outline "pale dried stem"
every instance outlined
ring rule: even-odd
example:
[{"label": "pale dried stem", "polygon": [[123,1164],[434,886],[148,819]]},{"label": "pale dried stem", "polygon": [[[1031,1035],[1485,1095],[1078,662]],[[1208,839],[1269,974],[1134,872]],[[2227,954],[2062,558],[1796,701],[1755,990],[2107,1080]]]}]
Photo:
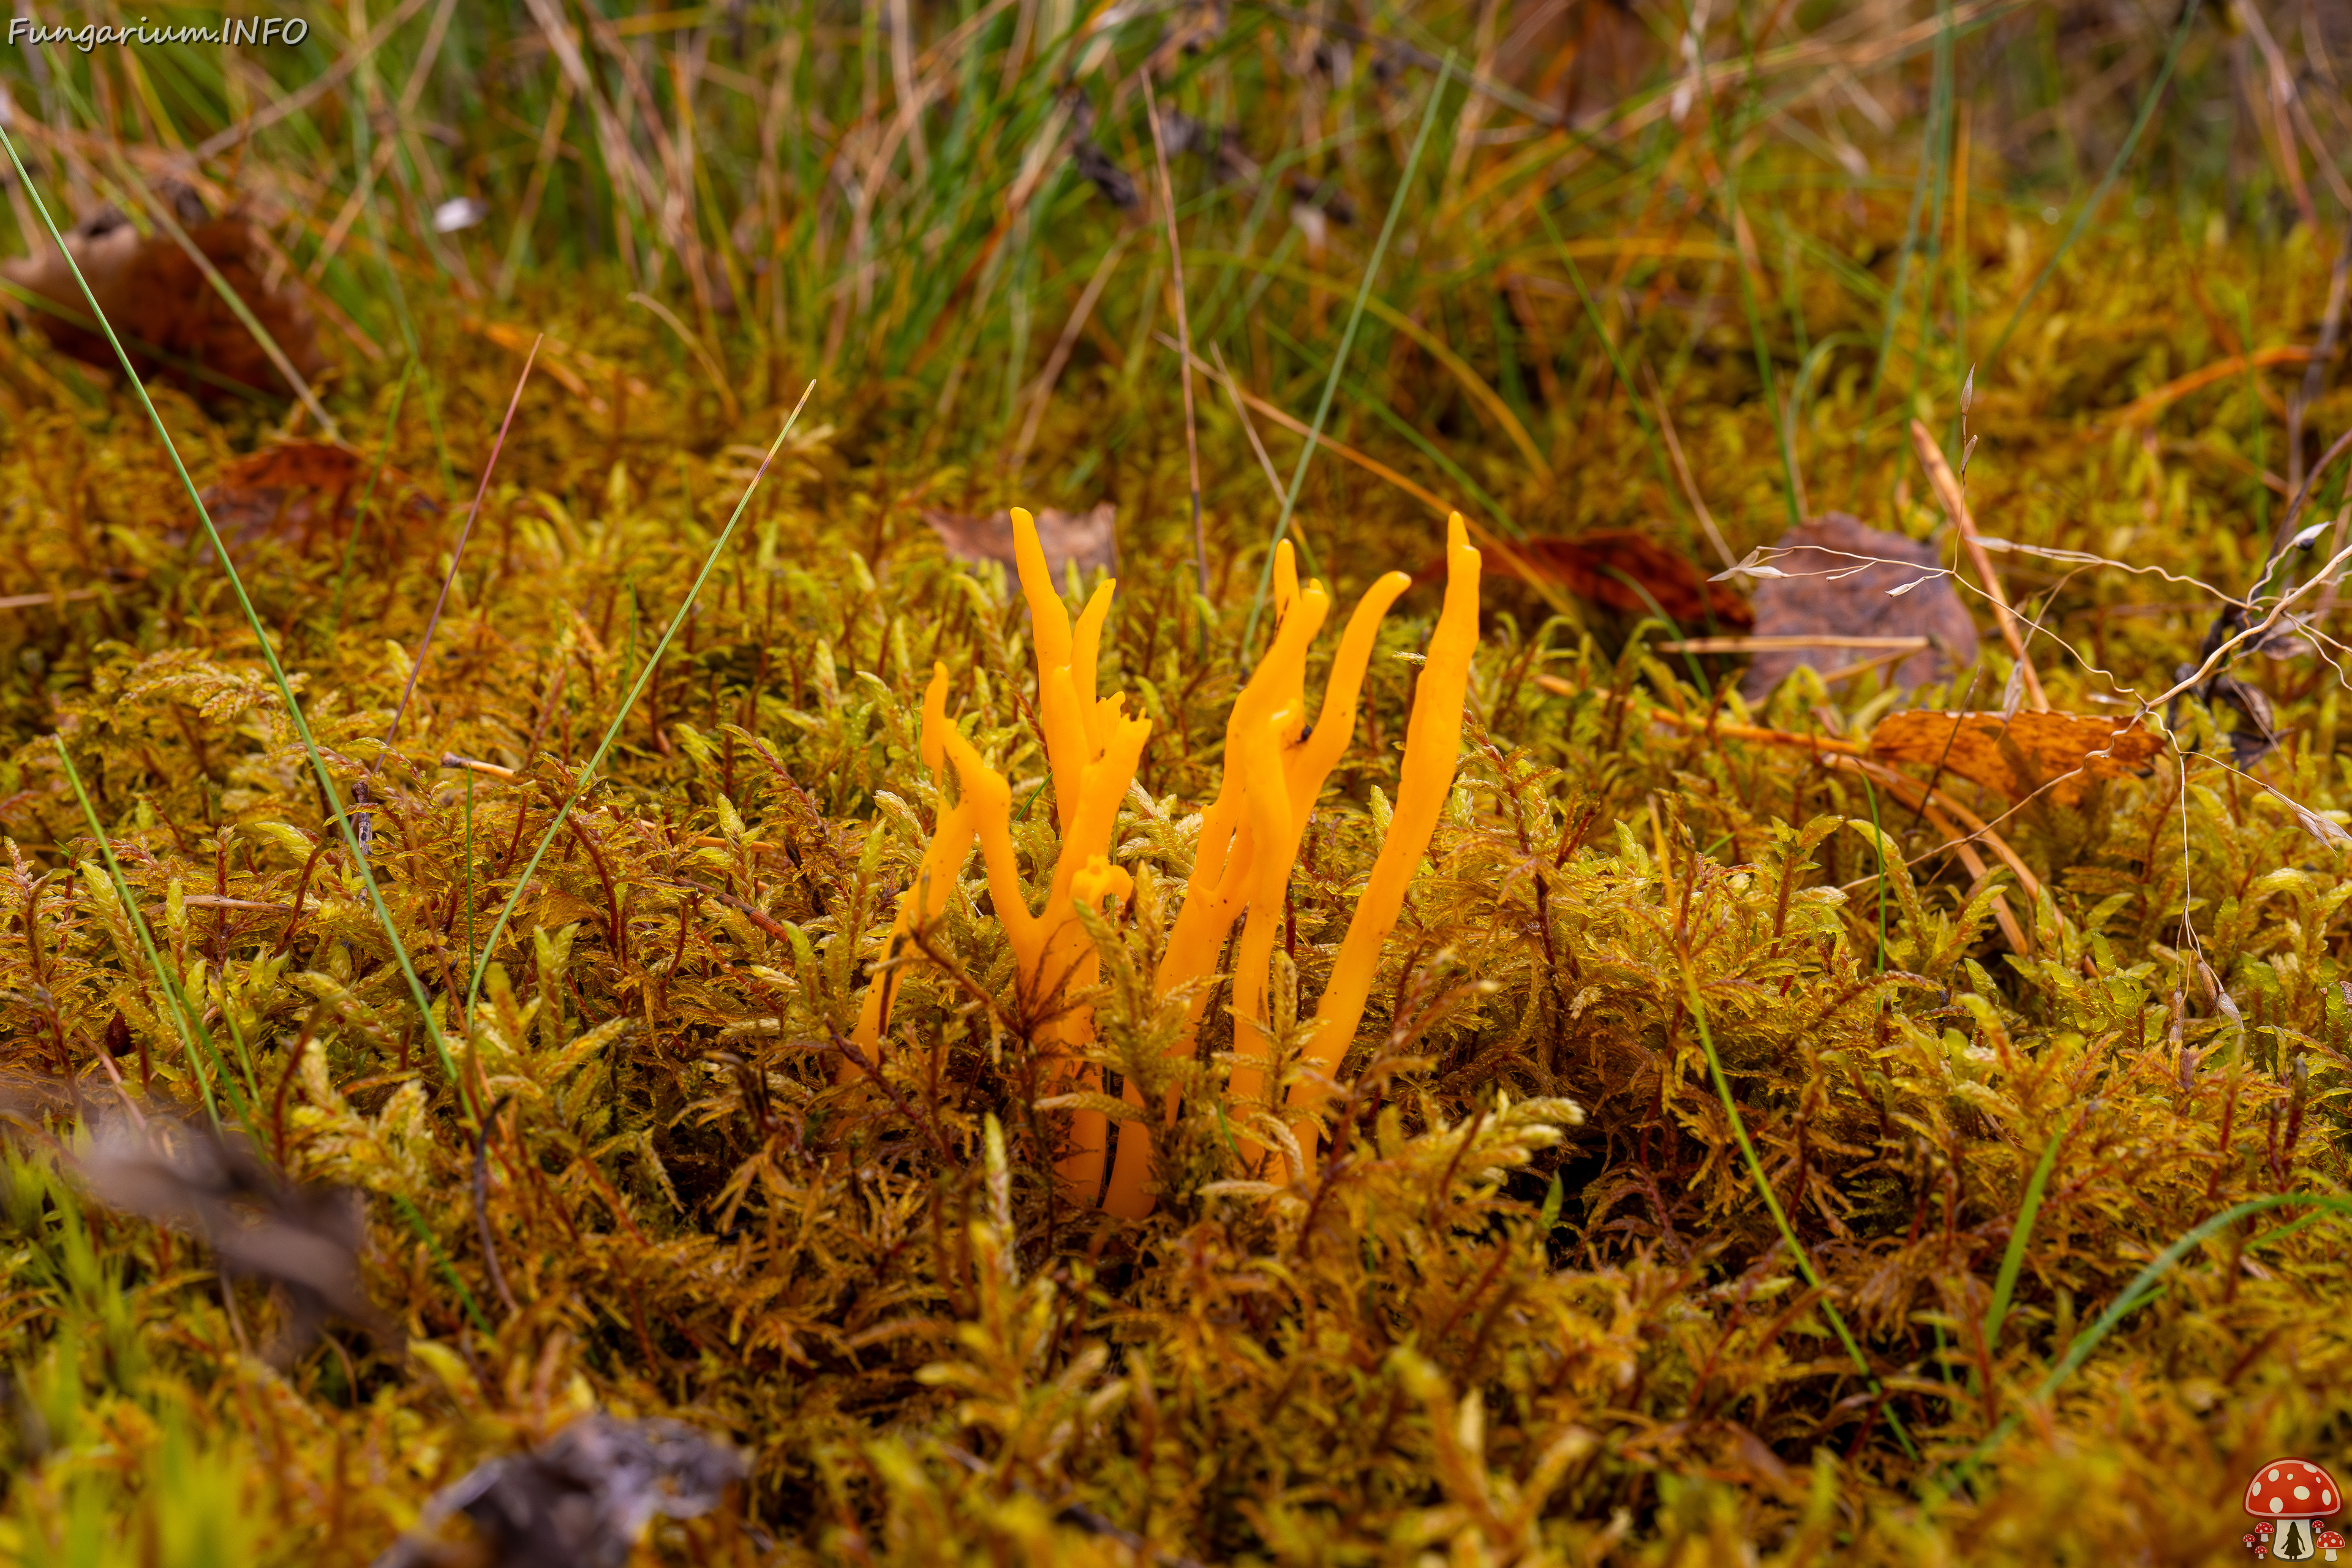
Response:
[{"label": "pale dried stem", "polygon": [[1210,587],[1202,508],[1202,489],[1192,375],[1192,356],[1177,217],[1162,128],[1149,69],[1142,73],[1142,88],[1151,135],[1166,225],[1180,345],[1180,367],[1191,489],[1192,521],[1199,589],[1205,598]]},{"label": "pale dried stem", "polygon": [[1962,489],[1930,431],[1916,418],[1910,423],[1914,445],[1945,510],[1953,521],[1995,611],[1996,623],[2021,674],[2027,701],[2034,711],[2048,711],[2050,706],[2040,679],[2026,649],[2016,616],[1976,528]]},{"label": "pale dried stem", "polygon": [[1035,383],[1036,388],[1013,453],[1012,467],[1017,473],[1034,442],[1045,413],[1076,345],[1127,245],[1127,236],[1121,235],[1108,247],[1085,287]]},{"label": "pale dried stem", "polygon": [[1738,564],[1696,485],[1675,426],[1653,372],[1645,362],[1643,370],[1660,424],[1660,428],[1680,483],[1706,538],[1727,569]]}]

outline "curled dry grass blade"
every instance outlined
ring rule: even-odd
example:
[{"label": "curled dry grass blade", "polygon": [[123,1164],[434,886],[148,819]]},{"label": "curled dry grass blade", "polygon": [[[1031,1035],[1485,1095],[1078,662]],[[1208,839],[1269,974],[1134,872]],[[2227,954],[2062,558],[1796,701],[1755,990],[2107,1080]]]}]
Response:
[{"label": "curled dry grass blade", "polygon": [[331,817],[342,838],[353,868],[366,889],[372,910],[403,973],[425,1033],[469,1122],[476,1119],[471,1095],[460,1078],[433,1012],[428,995],[393,918],[268,630],[257,615],[228,551],[170,432],[64,240],[53,216],[29,175],[14,140],[0,125],[0,144],[53,244],[66,258],[91,313],[115,352],[128,383],[166,452],[250,627],[306,756]]},{"label": "curled dry grass blade", "polygon": [[477,957],[465,1001],[465,1014],[469,1017],[499,940],[547,852],[593,782],[600,768],[675,637],[687,621],[708,580],[718,564],[752,497],[795,425],[816,384],[811,380],[769,447],[697,574],[686,596],[644,664],[565,801],[549,823],[500,911]]}]

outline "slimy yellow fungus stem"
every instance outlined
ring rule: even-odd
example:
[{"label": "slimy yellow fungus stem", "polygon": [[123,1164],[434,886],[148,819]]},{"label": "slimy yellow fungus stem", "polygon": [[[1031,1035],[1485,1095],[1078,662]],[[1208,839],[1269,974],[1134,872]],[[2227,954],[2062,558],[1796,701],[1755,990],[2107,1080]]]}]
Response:
[{"label": "slimy yellow fungus stem", "polygon": [[[1290,1122],[1297,1177],[1312,1174],[1316,1111],[1356,1029],[1406,890],[1452,788],[1471,657],[1476,645],[1479,557],[1458,514],[1449,521],[1448,587],[1409,719],[1398,806],[1306,1039],[1312,1077],[1293,1090],[1286,1107],[1274,1087],[1269,991],[1274,947],[1285,924],[1290,877],[1322,788],[1349,742],[1379,626],[1411,579],[1393,572],[1375,582],[1349,616],[1311,731],[1305,689],[1308,653],[1331,608],[1320,582],[1299,583],[1292,545],[1278,545],[1272,568],[1277,629],[1229,714],[1220,791],[1201,816],[1193,868],[1154,983],[1163,995],[1210,976],[1240,920],[1230,973],[1236,1045],[1227,1091],[1235,1110],[1277,1114]],[[920,752],[942,789],[940,824],[898,911],[853,1038],[877,1068],[896,986],[892,964],[906,932],[943,910],[977,840],[995,913],[1014,959],[1020,1017],[1045,1070],[1038,1086],[1047,1095],[1100,1093],[1100,1071],[1084,1057],[1096,1037],[1092,1010],[1080,1000],[1099,982],[1099,957],[1078,913],[1082,906],[1115,918],[1134,889],[1129,872],[1109,861],[1118,810],[1132,784],[1150,724],[1126,715],[1124,695],[1097,696],[1100,647],[1116,584],[1099,584],[1074,625],[1054,585],[1029,512],[1013,510],[1016,563],[1031,614],[1038,678],[1038,717],[1061,841],[1039,908],[1032,913],[1011,828],[1011,787],[946,717],[947,671],[938,667],[925,696]],[[1066,1196],[1088,1205],[1103,1191],[1110,1124],[1098,1109],[1073,1110],[1068,1150],[1055,1165]],[[1128,1122],[1102,1204],[1123,1217],[1149,1213],[1150,1123]],[[1173,1053],[1192,1053],[1207,991],[1199,987]],[[1265,1151],[1243,1139],[1244,1163],[1262,1163]],[[953,772],[959,799],[944,805],[947,773]],[[1147,1108],[1132,1079],[1124,1089],[1130,1104]]]},{"label": "slimy yellow fungus stem", "polygon": [[1316,1134],[1310,1117],[1328,1093],[1325,1085],[1353,1040],[1388,938],[1402,910],[1403,897],[1453,787],[1472,654],[1477,644],[1479,552],[1468,544],[1465,521],[1458,513],[1449,518],[1447,592],[1413,698],[1395,813],[1318,1005],[1307,1049],[1308,1065],[1317,1073],[1296,1089],[1289,1108],[1297,1143],[1309,1168],[1293,1173],[1297,1180],[1311,1180]]},{"label": "slimy yellow fungus stem", "polygon": [[[892,963],[908,931],[936,918],[952,894],[974,839],[974,822],[971,796],[950,809],[942,795],[939,821],[913,885],[900,897],[894,922],[874,971],[852,1040],[877,1071],[881,1066],[880,1040],[887,1026],[897,987],[897,973]],[[944,736],[950,730],[944,712],[949,676],[945,664],[938,664],[926,693],[919,748],[924,765],[940,780],[944,756]],[[845,1059],[837,1069],[836,1081],[847,1082],[860,1072],[855,1062]]]},{"label": "slimy yellow fungus stem", "polygon": [[[971,831],[980,843],[994,908],[1014,957],[1022,1016],[1034,1025],[1033,1041],[1042,1055],[1056,1059],[1043,1088],[1098,1089],[1099,1075],[1074,1059],[1095,1038],[1091,1010],[1068,1001],[1096,984],[1099,962],[1076,915],[1077,904],[1128,898],[1132,880],[1107,858],[1118,807],[1131,784],[1150,728],[1149,720],[1123,717],[1124,695],[1097,699],[1099,648],[1116,584],[1098,585],[1074,627],[1052,579],[1030,512],[1013,510],[1017,569],[1031,613],[1039,685],[1038,719],[1047,754],[1061,844],[1041,910],[1030,913],[1011,831],[1010,787],[969,742],[945,723],[940,695],[940,742],[958,778]],[[1072,1118],[1073,1151],[1058,1165],[1076,1199],[1091,1205],[1099,1190],[1108,1141],[1108,1120],[1098,1111],[1080,1110]],[[932,732],[927,701],[926,743]]]},{"label": "slimy yellow fungus stem", "polygon": [[1074,638],[1066,610],[1055,585],[1030,512],[1013,508],[1017,572],[1031,612],[1038,679],[1038,720],[1055,786],[1057,826],[1066,840],[1077,808],[1076,795],[1080,773],[1093,756],[1088,732],[1095,720],[1094,685],[1100,635],[1115,584],[1108,582],[1097,588],[1082,616],[1077,638]]},{"label": "slimy yellow fungus stem", "polygon": [[[1317,797],[1352,737],[1362,684],[1381,622],[1412,580],[1401,572],[1385,574],[1365,594],[1349,617],[1311,734],[1305,730],[1304,681],[1307,648],[1328,612],[1328,599],[1318,583],[1300,591],[1290,544],[1277,546],[1274,571],[1278,624],[1274,644],[1238,697],[1228,721],[1225,769],[1218,795],[1202,815],[1192,874],[1156,980],[1162,994],[1211,973],[1237,917],[1250,915],[1233,968],[1237,1050],[1244,1058],[1264,1055],[1268,973],[1290,874]],[[1151,1146],[1146,1122],[1125,1123],[1105,1207],[1122,1217],[1139,1217],[1153,1206],[1145,1186]],[[1245,1062],[1233,1073],[1231,1092],[1236,1102],[1263,1093],[1264,1070]],[[1196,1000],[1176,1053],[1191,1053],[1202,1002]],[[1131,1104],[1145,1105],[1132,1082],[1125,1092]],[[1245,1145],[1244,1159],[1258,1158],[1255,1145]]]}]

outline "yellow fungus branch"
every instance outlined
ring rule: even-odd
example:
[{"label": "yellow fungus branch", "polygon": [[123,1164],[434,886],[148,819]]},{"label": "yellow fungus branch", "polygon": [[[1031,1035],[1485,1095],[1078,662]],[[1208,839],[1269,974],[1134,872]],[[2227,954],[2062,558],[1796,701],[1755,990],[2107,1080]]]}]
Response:
[{"label": "yellow fungus branch", "polygon": [[[1273,569],[1277,629],[1229,713],[1220,791],[1201,816],[1193,868],[1154,984],[1163,996],[1210,975],[1240,920],[1231,969],[1236,1049],[1226,1093],[1237,1109],[1265,1109],[1292,1124],[1282,1157],[1303,1178],[1316,1161],[1314,1113],[1356,1029],[1407,888],[1453,785],[1471,656],[1476,647],[1479,558],[1459,513],[1449,518],[1447,591],[1410,716],[1397,808],[1307,1038],[1310,1075],[1285,1104],[1273,1088],[1269,990],[1275,944],[1284,926],[1290,878],[1319,793],[1350,742],[1378,628],[1411,579],[1391,572],[1369,588],[1350,616],[1310,731],[1306,691],[1307,655],[1331,608],[1323,584],[1299,582],[1292,545],[1278,545]],[[978,843],[996,916],[1015,961],[1016,1015],[1045,1069],[1037,1087],[1045,1095],[1100,1093],[1099,1069],[1084,1058],[1097,1034],[1086,997],[1099,982],[1099,959],[1078,912],[1081,906],[1114,915],[1133,892],[1132,879],[1108,856],[1151,726],[1125,713],[1123,694],[1097,698],[1100,647],[1116,584],[1100,584],[1073,624],[1051,577],[1030,513],[1013,509],[1016,566],[1032,616],[1039,716],[1061,842],[1039,909],[1032,912],[1011,828],[1011,787],[946,716],[947,669],[937,666],[925,697],[919,752],[942,790],[940,822],[897,911],[853,1038],[877,1065],[897,987],[894,961],[908,931],[937,918]],[[1073,1110],[1067,1151],[1055,1165],[1066,1196],[1132,1218],[1150,1212],[1150,1121],[1128,1122],[1104,1191],[1110,1122],[1099,1110]],[[1195,995],[1171,1055],[1192,1055],[1206,994]],[[1265,1151],[1244,1142],[1244,1162],[1262,1163]],[[1148,1110],[1139,1087],[1129,1079],[1127,1100]],[[944,804],[948,773],[953,773],[959,800]]]},{"label": "yellow fungus branch", "polygon": [[[1224,772],[1218,795],[1202,815],[1192,876],[1156,980],[1162,995],[1211,973],[1236,919],[1248,915],[1232,968],[1238,1063],[1229,1081],[1229,1095],[1237,1104],[1263,1093],[1265,1071],[1246,1058],[1265,1055],[1266,994],[1273,944],[1283,918],[1287,885],[1316,799],[1352,737],[1362,686],[1381,622],[1412,581],[1404,573],[1387,573],[1366,592],[1349,618],[1311,733],[1306,731],[1304,688],[1307,648],[1328,611],[1328,597],[1318,583],[1299,587],[1290,544],[1278,545],[1274,573],[1277,627],[1272,646],[1238,696],[1228,720]],[[1139,1217],[1153,1206],[1145,1187],[1151,1143],[1146,1121],[1125,1123],[1105,1207],[1122,1217]],[[1202,999],[1196,998],[1173,1054],[1192,1053]],[[1140,1109],[1145,1100],[1130,1082],[1125,1097]],[[1244,1145],[1244,1161],[1259,1158],[1255,1145]]]},{"label": "yellow fungus branch", "polygon": [[[1313,1073],[1294,1090],[1289,1110],[1301,1156],[1312,1166],[1317,1138],[1310,1118],[1328,1093],[1327,1084],[1355,1036],[1386,942],[1401,912],[1404,894],[1454,784],[1471,658],[1476,646],[1480,553],[1469,545],[1463,519],[1457,514],[1448,521],[1448,579],[1444,605],[1418,684],[1409,721],[1396,809],[1318,1007],[1307,1055]],[[1297,1180],[1312,1180],[1312,1168],[1293,1173]]]},{"label": "yellow fungus branch", "polygon": [[[913,885],[901,896],[894,922],[862,1005],[860,1018],[852,1037],[868,1063],[880,1064],[880,1042],[896,993],[896,971],[890,966],[908,931],[928,923],[945,907],[970,854],[975,835],[974,805],[969,794],[961,804],[943,810]],[[919,746],[922,761],[937,779],[943,765],[943,735],[949,730],[944,710],[950,675],[944,664],[937,664],[926,695]],[[836,1075],[845,1083],[856,1075],[854,1062],[845,1058]]]}]

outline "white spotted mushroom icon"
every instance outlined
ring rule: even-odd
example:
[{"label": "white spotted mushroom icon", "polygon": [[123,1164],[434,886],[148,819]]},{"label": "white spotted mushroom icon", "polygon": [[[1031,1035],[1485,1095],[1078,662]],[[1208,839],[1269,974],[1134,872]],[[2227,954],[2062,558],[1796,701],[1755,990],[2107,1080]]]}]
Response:
[{"label": "white spotted mushroom icon", "polygon": [[2334,1562],[2344,1539],[2323,1523],[2345,1506],[2341,1489],[2323,1467],[2303,1458],[2279,1458],[2263,1466],[2247,1486],[2243,1511],[2273,1525],[2268,1554],[2280,1562],[2309,1562],[2323,1555]]}]

